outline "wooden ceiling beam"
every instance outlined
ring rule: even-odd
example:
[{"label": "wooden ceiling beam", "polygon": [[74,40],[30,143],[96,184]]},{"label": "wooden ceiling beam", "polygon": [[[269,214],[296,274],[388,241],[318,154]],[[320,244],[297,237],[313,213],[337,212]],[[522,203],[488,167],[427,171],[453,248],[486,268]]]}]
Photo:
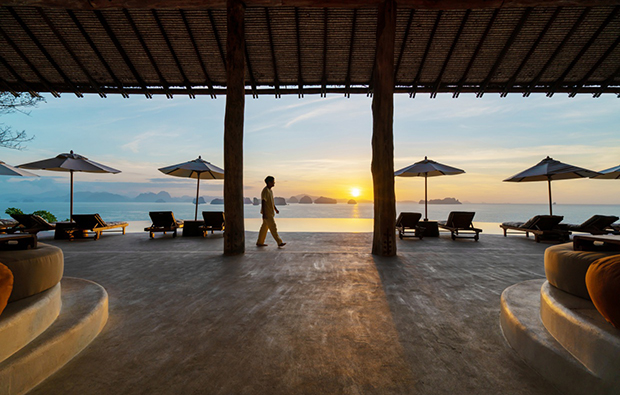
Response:
[{"label": "wooden ceiling beam", "polygon": [[[246,64],[248,71],[250,79],[250,83],[252,95],[253,98],[258,98],[258,93],[257,86],[250,60],[249,54],[247,49],[247,45],[245,45],[245,40],[244,42],[245,64]],[[277,94],[277,90],[273,90],[276,92]]]},{"label": "wooden ceiling beam", "polygon": [[537,38],[530,48],[528,52],[506,84],[504,91],[500,95],[500,97],[504,97],[510,92],[512,88],[515,84],[516,80],[523,69],[535,51],[538,47],[539,43],[544,39],[547,33],[557,18],[561,11],[563,7],[558,7],[554,12],[547,22],[543,30],[539,33]]},{"label": "wooden ceiling beam", "polygon": [[168,35],[158,14],[154,8],[151,12],[163,38],[173,59],[178,70],[181,75],[184,84],[187,89],[188,94],[191,99],[195,98],[195,96],[192,92],[192,85],[189,80],[183,68],[179,58],[176,53]]},{"label": "wooden ceiling beam", "polygon": [[[41,74],[36,66],[28,59],[23,52],[15,43],[5,31],[4,31],[0,25],[0,34],[7,42],[11,47],[20,57],[37,76],[45,89],[41,89],[48,91],[55,97],[61,97],[57,90],[53,89],[50,82]],[[17,76],[16,72],[13,68],[12,71]],[[25,81],[21,76],[20,78],[25,82]],[[5,64],[8,66],[8,63]]]},{"label": "wooden ceiling beam", "polygon": [[408,43],[410,30],[415,12],[412,8],[409,13],[409,16],[405,30],[399,54],[394,70],[394,79],[397,84],[397,77],[401,63],[403,55],[405,51],[407,43]]},{"label": "wooden ceiling beam", "polygon": [[327,91],[327,56],[328,34],[328,8],[324,8],[324,14],[323,49],[323,61],[322,68],[321,91],[321,97],[326,97]]},{"label": "wooden ceiling beam", "polygon": [[96,82],[87,69],[72,49],[61,33],[56,27],[51,20],[44,11],[42,8],[38,8],[39,14],[44,20],[50,29],[61,43],[70,56],[84,74],[88,80],[91,85],[96,89],[101,97],[105,99],[106,94],[102,91],[97,81]]},{"label": "wooden ceiling beam", "polygon": [[431,47],[441,19],[443,12],[441,9],[437,14],[435,18],[435,22],[432,29],[419,66],[416,72],[416,75],[411,85],[410,97],[413,98],[415,97],[417,85],[419,84],[419,80],[427,58]]},{"label": "wooden ceiling beam", "polygon": [[4,90],[11,92],[14,96],[18,96],[17,91],[21,92],[25,90],[34,96],[40,96],[36,89],[32,88],[6,60],[0,55],[0,63],[9,71],[17,81],[17,86],[12,86],[8,81],[4,80],[6,88]]},{"label": "wooden ceiling beam", "polygon": [[[0,6],[30,6],[46,8],[61,8],[77,10],[132,9],[222,9],[226,9],[226,0],[87,0],[0,0]],[[620,5],[620,0],[400,0],[397,5],[401,10],[410,8],[421,9],[451,10],[505,8],[540,7],[553,7],[564,6],[587,7]],[[246,7],[308,7],[331,8],[371,8],[378,7],[385,0],[244,0]]]},{"label": "wooden ceiling beam", "polygon": [[550,93],[547,94],[548,98],[552,96],[554,91],[564,80],[573,68],[583,56],[586,52],[598,38],[604,29],[608,26],[611,21],[615,19],[618,14],[620,7],[615,7],[614,9],[596,31],[590,38],[586,44],[582,47],[577,56],[575,56],[565,70],[552,85]]},{"label": "wooden ceiling beam", "polygon": [[438,76],[435,82],[435,87],[433,91],[430,96],[432,98],[436,98],[438,92],[440,87],[443,76],[451,59],[459,39],[466,25],[472,10],[466,10],[458,30],[457,34],[455,35],[449,51],[443,63],[442,67]]},{"label": "wooden ceiling beam", "polygon": [[277,64],[272,30],[271,25],[271,19],[269,9],[265,7],[265,18],[267,26],[267,30],[269,41],[270,51],[272,60],[274,77],[274,86],[276,94],[276,98],[282,97],[278,93],[280,88],[280,84],[279,80]]},{"label": "wooden ceiling beam", "polygon": [[147,88],[145,83],[141,77],[139,72],[135,68],[129,57],[103,15],[100,11],[95,11],[95,14],[108,36],[123,59],[125,63],[130,70],[134,77],[138,83],[142,88],[146,98],[152,98],[152,96]]},{"label": "wooden ceiling beam", "polygon": [[486,88],[489,84],[495,74],[495,73],[503,61],[507,53],[518,36],[532,11],[532,8],[527,8],[522,15],[520,19],[503,48],[496,60],[496,61],[483,82],[480,87],[480,90],[476,96],[478,98],[482,97]]},{"label": "wooden ceiling beam", "polygon": [[132,29],[142,48],[149,59],[153,68],[157,74],[161,84],[163,88],[166,93],[166,97],[170,99],[174,97],[169,90],[169,84],[166,79],[163,75],[155,59],[149,49],[142,35],[136,25],[128,10],[124,8],[123,12]]},{"label": "wooden ceiling beam", "polygon": [[[117,84],[118,90],[124,98],[128,98],[130,96],[125,91],[123,85],[117,77],[91,38],[77,18],[74,12],[70,10],[66,10],[71,19],[91,48],[112,79]],[[104,90],[107,92],[109,90]]]},{"label": "wooden ceiling beam", "polygon": [[226,69],[226,58],[218,31],[216,26],[215,23],[212,10],[208,10],[208,13],[209,19],[212,29],[220,55],[224,69]]},{"label": "wooden ceiling beam", "polygon": [[[619,83],[616,86],[617,90],[609,90],[609,87],[614,81],[617,76],[620,75],[620,66],[599,86],[601,87],[596,88],[595,92],[593,92],[593,97],[596,98],[600,97],[603,93],[607,93],[611,91],[611,93],[616,93],[620,98],[620,88],[618,88]],[[581,92],[588,93],[588,88],[587,90],[585,87],[580,90]]]},{"label": "wooden ceiling beam", "polygon": [[303,85],[304,87],[303,78],[302,67],[301,44],[300,30],[299,15],[299,11],[297,7],[295,9],[295,17],[296,39],[297,50],[298,64],[298,87],[299,91],[298,98],[303,98]]},{"label": "wooden ceiling beam", "polygon": [[[564,37],[554,51],[545,64],[539,72],[531,81],[528,87],[523,94],[524,98],[525,97],[529,96],[531,92],[530,89],[537,85],[547,69],[552,64],[555,59],[561,52],[564,47],[570,40],[573,35],[579,27],[583,22],[589,13],[591,9],[587,8],[582,11],[582,12],[571,28]],[[553,92],[550,87],[547,92],[547,96],[549,97],[553,95]]]},{"label": "wooden ceiling beam", "polygon": [[22,29],[28,35],[30,39],[35,45],[65,82],[67,84],[73,87],[74,89],[73,93],[79,98],[84,97],[80,91],[73,83],[69,77],[67,76],[59,65],[47,50],[19,16],[16,11],[12,7],[7,7],[12,17],[15,19]]},{"label": "wooden ceiling beam", "polygon": [[[346,89],[350,88],[351,82],[351,74],[352,60],[354,47],[355,33],[355,29],[357,18],[357,9],[354,9],[353,13],[352,26],[351,28],[350,43],[348,60],[347,69],[347,73],[345,79],[345,87]],[[350,95],[345,90],[345,96],[350,98]]]},{"label": "wooden ceiling beam", "polygon": [[[208,88],[213,92],[213,85],[206,67],[197,44],[192,30],[186,15],[185,11],[180,10],[181,15],[186,29],[196,56],[202,71],[203,71]],[[212,99],[216,98],[214,91],[211,95]]]}]

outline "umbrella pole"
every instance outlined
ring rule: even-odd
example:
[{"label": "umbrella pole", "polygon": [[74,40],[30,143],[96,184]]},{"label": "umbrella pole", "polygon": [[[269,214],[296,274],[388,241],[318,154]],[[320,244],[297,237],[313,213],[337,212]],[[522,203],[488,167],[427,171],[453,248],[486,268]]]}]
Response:
[{"label": "umbrella pole", "polygon": [[552,201],[551,184],[551,180],[552,179],[548,178],[548,185],[549,199],[549,203],[550,215],[554,215],[552,213]]},{"label": "umbrella pole", "polygon": [[72,218],[73,210],[73,170],[70,170],[70,222],[74,221],[73,220]]},{"label": "umbrella pole", "polygon": [[427,173],[425,173],[425,217],[424,221],[428,221],[427,202],[428,204],[427,191]]},{"label": "umbrella pole", "polygon": [[199,189],[200,173],[198,174],[197,183],[197,190],[196,195],[195,216],[195,220],[197,220],[197,215],[199,200]]}]

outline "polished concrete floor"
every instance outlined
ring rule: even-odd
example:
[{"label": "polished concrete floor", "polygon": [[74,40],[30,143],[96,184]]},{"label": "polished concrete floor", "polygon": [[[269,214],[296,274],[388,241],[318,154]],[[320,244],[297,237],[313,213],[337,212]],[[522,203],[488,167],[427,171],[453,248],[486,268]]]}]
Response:
[{"label": "polished concrete floor", "polygon": [[45,235],[40,240],[61,247],[65,255],[65,276],[85,278],[101,284],[109,293],[109,321],[98,338],[67,365],[30,393],[42,394],[557,394],[554,388],[527,366],[504,341],[499,325],[500,294],[506,287],[522,281],[544,277],[543,256],[547,244],[538,244],[522,236],[481,235],[481,240],[452,240],[448,237],[399,240],[397,258],[381,258],[370,255],[371,233],[283,233],[287,246],[279,250],[268,235],[269,248],[255,248],[256,232],[246,232],[246,255],[229,257],[222,256],[223,240],[221,235],[198,238],[160,236],[151,241],[146,234],[104,234],[100,240],[56,241]]}]

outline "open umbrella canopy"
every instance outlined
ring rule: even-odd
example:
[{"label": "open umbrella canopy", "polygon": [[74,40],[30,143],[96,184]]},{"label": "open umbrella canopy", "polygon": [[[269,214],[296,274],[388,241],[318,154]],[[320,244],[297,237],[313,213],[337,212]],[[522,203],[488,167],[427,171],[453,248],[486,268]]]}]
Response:
[{"label": "open umbrella canopy", "polygon": [[224,170],[204,160],[199,156],[198,158],[190,161],[157,169],[162,173],[174,176],[186,178],[205,179],[224,179]]},{"label": "open umbrella canopy", "polygon": [[70,218],[72,221],[73,207],[73,172],[80,172],[103,173],[120,173],[121,171],[96,162],[90,160],[82,155],[76,154],[71,150],[70,153],[62,153],[53,158],[51,158],[24,164],[18,166],[19,168],[36,169],[55,171],[65,171],[70,172]]},{"label": "open umbrella canopy", "polygon": [[428,202],[427,193],[427,178],[429,177],[447,175],[455,175],[465,173],[464,170],[449,166],[430,160],[429,161],[425,155],[425,159],[399,170],[394,173],[395,176],[408,177],[425,177],[425,217],[424,221],[428,221],[427,206]]},{"label": "open umbrella canopy", "polygon": [[614,167],[600,171],[600,175],[598,175],[591,178],[600,179],[620,179],[620,165]]},{"label": "open umbrella canopy", "polygon": [[0,161],[0,175],[5,176],[16,176],[35,177],[39,177],[38,175],[18,168],[13,166],[9,165],[2,161]]},{"label": "open umbrella canopy", "polygon": [[199,200],[199,187],[200,179],[224,179],[224,170],[204,160],[199,156],[197,159],[182,163],[157,169],[162,173],[174,176],[186,178],[193,178],[197,179],[197,183],[195,216],[195,220],[197,220],[197,216]]},{"label": "open umbrella canopy", "polygon": [[548,181],[549,201],[550,215],[552,215],[552,206],[551,181],[556,180],[593,177],[601,174],[594,171],[560,162],[548,156],[537,164],[515,175],[504,180],[506,182],[523,182],[544,181]]},{"label": "open umbrella canopy", "polygon": [[33,169],[38,169],[54,171],[67,171],[71,172],[75,171],[101,173],[120,173],[120,170],[115,169],[90,160],[82,155],[76,154],[71,151],[68,153],[62,153],[53,158],[38,161],[19,165],[20,168]]}]

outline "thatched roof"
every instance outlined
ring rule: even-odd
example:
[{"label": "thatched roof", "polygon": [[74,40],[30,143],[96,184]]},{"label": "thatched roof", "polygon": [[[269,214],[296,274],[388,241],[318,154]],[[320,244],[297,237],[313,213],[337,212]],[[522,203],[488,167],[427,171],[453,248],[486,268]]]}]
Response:
[{"label": "thatched roof", "polygon": [[[146,94],[225,94],[226,11],[219,2],[212,2],[213,8],[196,7],[188,0],[186,9],[107,8],[120,1],[80,1],[79,4],[101,5],[93,9],[64,9],[61,1],[0,0],[0,90],[41,92]],[[574,6],[455,9],[419,8],[398,8],[394,61],[396,70],[396,92],[420,93],[459,92],[544,93],[620,93],[620,6],[596,6],[592,7]],[[372,93],[377,8],[327,8],[276,6],[266,7],[251,6],[257,2],[249,2],[246,14],[246,86],[252,94],[351,93]],[[41,8],[11,4],[41,4],[54,5]],[[567,2],[550,1],[551,5]]]}]

